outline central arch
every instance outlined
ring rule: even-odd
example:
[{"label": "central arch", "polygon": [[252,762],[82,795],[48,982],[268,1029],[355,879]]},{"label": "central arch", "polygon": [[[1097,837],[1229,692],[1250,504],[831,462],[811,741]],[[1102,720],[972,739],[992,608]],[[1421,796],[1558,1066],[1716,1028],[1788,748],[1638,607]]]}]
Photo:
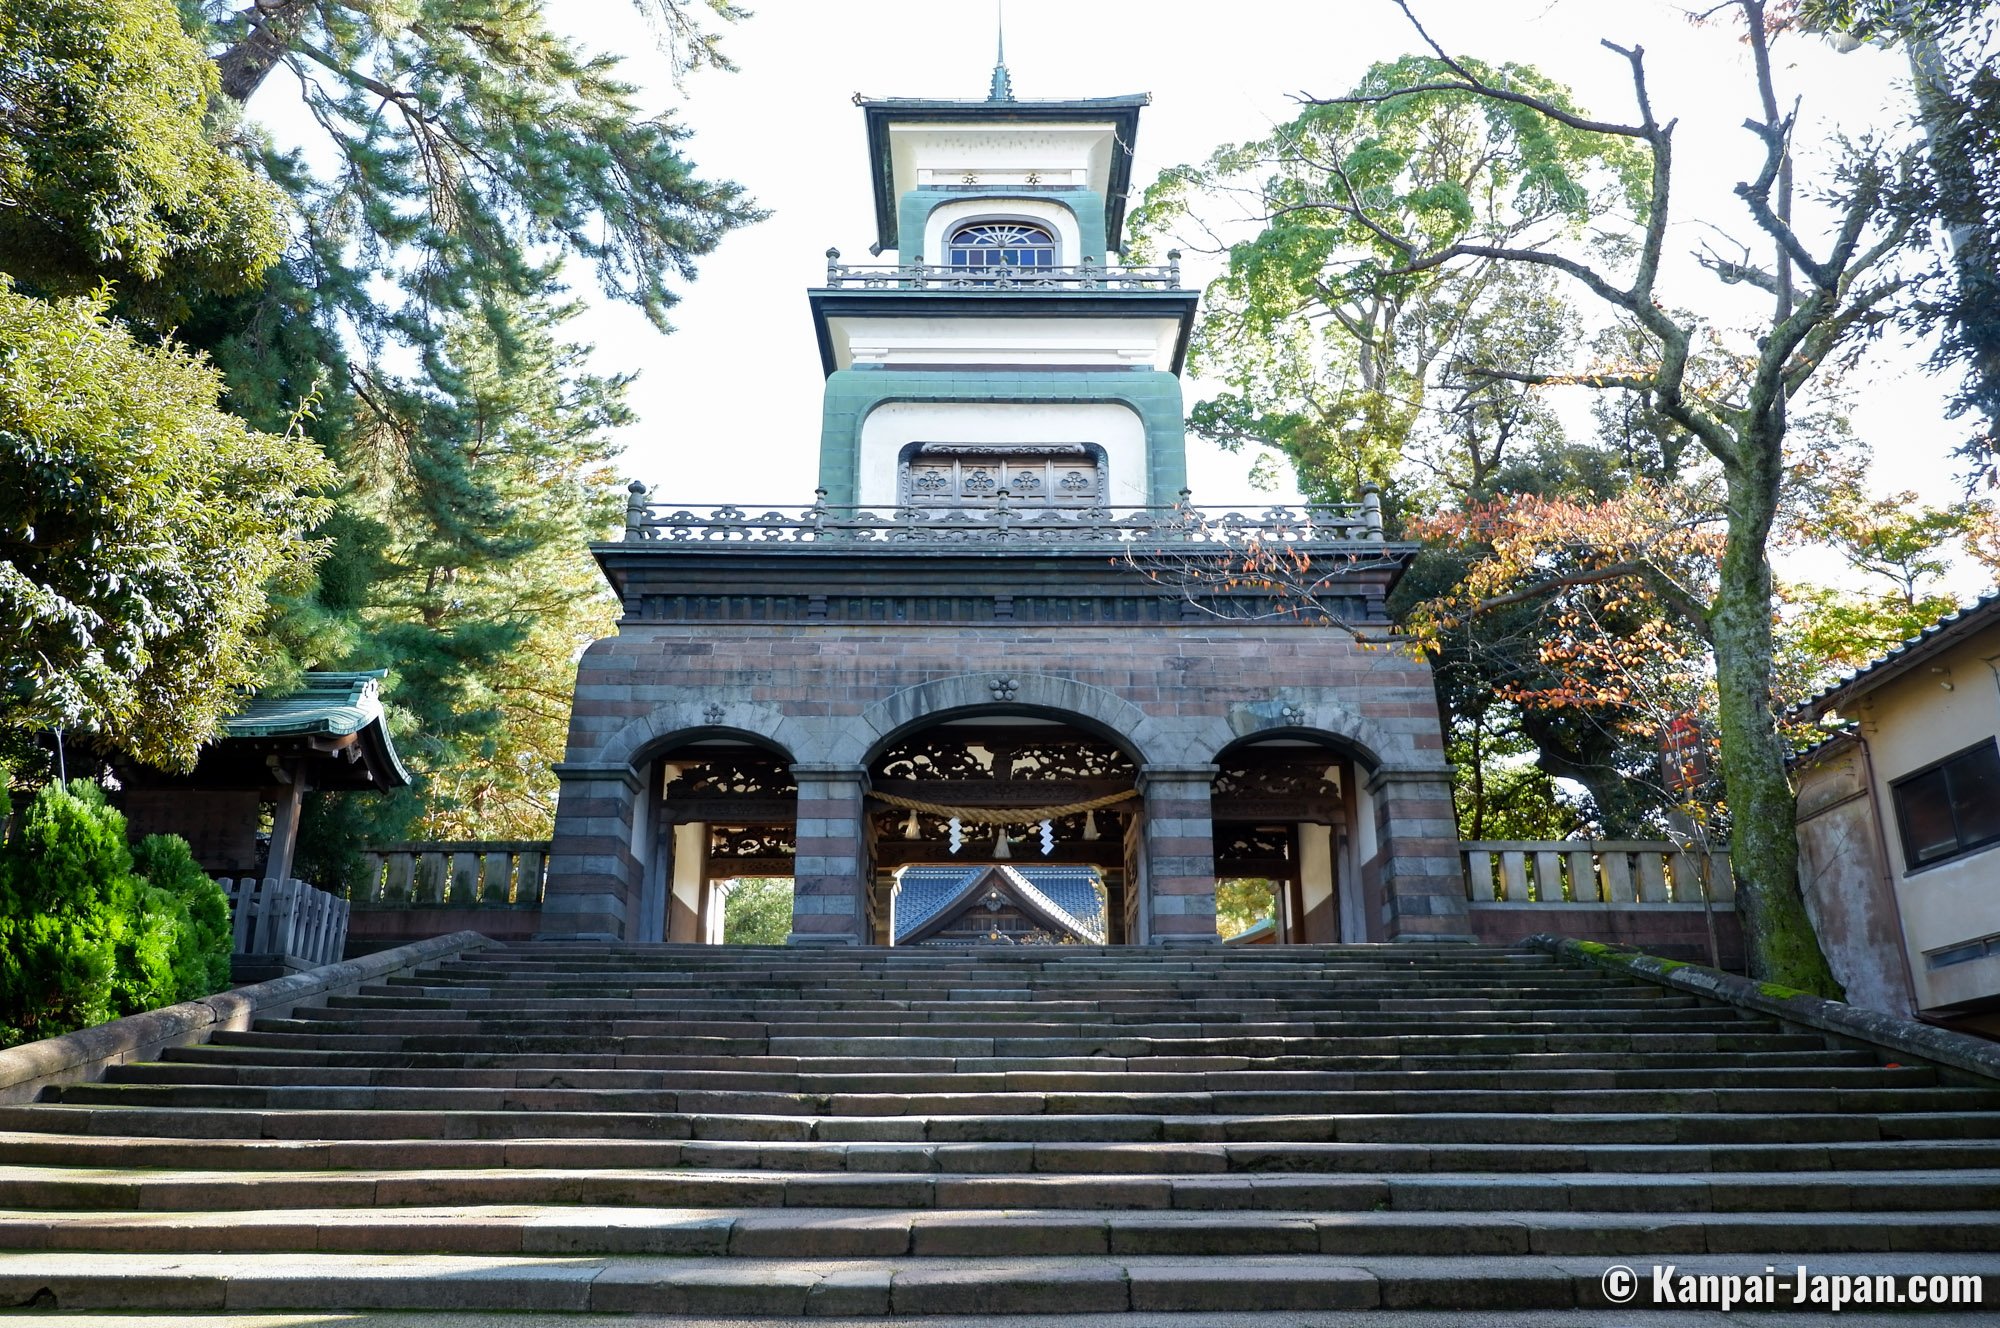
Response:
[{"label": "central arch", "polygon": [[[951,936],[1012,944],[1024,939],[1089,944],[1120,943],[1133,935],[1137,920],[1132,851],[1140,810],[1139,760],[1125,743],[1068,713],[989,700],[988,705],[953,708],[898,727],[867,752],[863,852],[868,940],[893,946],[918,940],[908,924],[921,912],[927,933],[937,933],[952,912]],[[1079,926],[1046,927],[1031,920],[1041,891],[1063,897]],[[926,904],[917,910],[904,887],[919,879]],[[989,920],[970,916],[976,902],[996,911]]]},{"label": "central arch", "polygon": [[861,767],[893,740],[924,726],[981,713],[1058,719],[1113,743],[1140,765],[1181,760],[1182,754],[1143,710],[1108,690],[1070,678],[1030,673],[988,672],[937,679],[900,690],[872,704],[845,725],[831,746],[828,763]]}]

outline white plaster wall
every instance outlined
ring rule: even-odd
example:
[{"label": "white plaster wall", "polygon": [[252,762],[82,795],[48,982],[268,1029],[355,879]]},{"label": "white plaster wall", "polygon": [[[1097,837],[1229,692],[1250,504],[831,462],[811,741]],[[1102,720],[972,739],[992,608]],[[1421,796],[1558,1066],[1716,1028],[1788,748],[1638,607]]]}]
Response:
[{"label": "white plaster wall", "polygon": [[2000,959],[1988,958],[1928,971],[1923,954],[2000,932],[2000,844],[1912,871],[1908,868],[1890,783],[2000,732],[2000,629],[1995,627],[1875,690],[1844,716],[1860,720],[1871,751],[1884,832],[1919,1006],[1931,1008],[2000,993]]},{"label": "white plaster wall", "polygon": [[929,214],[920,253],[926,263],[947,263],[946,236],[960,225],[977,221],[1031,221],[1045,225],[1057,239],[1056,266],[1075,266],[1088,254],[1103,262],[1101,251],[1084,249],[1078,220],[1068,208],[1051,200],[971,198],[939,205]]},{"label": "white plaster wall", "polygon": [[1306,917],[1330,900],[1335,892],[1336,876],[1331,826],[1314,823],[1299,823],[1297,829],[1301,906]]},{"label": "white plaster wall", "polygon": [[988,365],[998,367],[1139,367],[1171,372],[1179,325],[1173,318],[878,318],[838,317],[827,320],[838,370],[859,364],[906,365]]},{"label": "white plaster wall", "polygon": [[875,408],[861,424],[859,500],[864,506],[887,507],[897,503],[896,484],[900,449],[913,442],[984,443],[1093,443],[1105,449],[1108,474],[1107,501],[1112,506],[1143,506],[1146,502],[1146,446],[1143,424],[1138,414],[1122,404],[1095,402],[1017,404],[982,402],[891,402]]},{"label": "white plaster wall", "polygon": [[889,129],[892,177],[896,198],[924,184],[962,184],[967,173],[979,176],[978,183],[1020,183],[1032,172],[1040,184],[1090,188],[1102,194],[1108,190],[1110,165],[1115,144],[1115,125],[1109,121],[1080,121],[1073,124],[995,124],[979,126],[938,122],[896,122]]}]

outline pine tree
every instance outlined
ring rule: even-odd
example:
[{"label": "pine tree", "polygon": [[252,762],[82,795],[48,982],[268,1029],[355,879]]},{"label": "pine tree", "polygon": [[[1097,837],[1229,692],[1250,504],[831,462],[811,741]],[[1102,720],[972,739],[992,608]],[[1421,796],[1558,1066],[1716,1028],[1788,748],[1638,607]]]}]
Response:
[{"label": "pine tree", "polygon": [[[583,268],[666,331],[676,287],[729,230],[762,217],[733,184],[703,180],[681,152],[687,132],[668,115],[644,112],[614,57],[588,54],[553,28],[554,8],[535,0],[261,0],[249,6],[194,2],[221,76],[216,118],[233,125],[261,173],[288,196],[300,221],[293,243],[256,293],[207,300],[182,329],[212,353],[230,381],[229,407],[267,423],[309,395],[316,405],[309,427],[342,476],[317,584],[289,598],[271,636],[292,668],[387,667],[391,724],[418,782],[397,799],[319,799],[302,830],[301,855],[329,884],[360,842],[414,834],[523,836],[547,832],[577,653],[611,624],[610,600],[584,546],[605,534],[618,508],[607,433],[627,420],[622,380],[591,375],[565,331],[564,275]],[[650,0],[678,70],[728,65],[696,16],[742,17],[723,1]],[[302,96],[323,137],[308,150],[282,150],[253,132],[258,107],[278,96]]]}]

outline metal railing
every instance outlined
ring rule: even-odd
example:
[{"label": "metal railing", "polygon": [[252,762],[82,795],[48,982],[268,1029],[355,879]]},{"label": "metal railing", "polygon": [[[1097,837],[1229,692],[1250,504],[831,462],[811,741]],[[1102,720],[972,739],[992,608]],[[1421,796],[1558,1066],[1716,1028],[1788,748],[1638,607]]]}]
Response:
[{"label": "metal railing", "polygon": [[1168,507],[1066,507],[1020,504],[1003,488],[990,508],[900,506],[880,511],[827,504],[822,500],[806,507],[776,507],[757,512],[731,505],[700,511],[652,504],[642,483],[630,484],[623,540],[630,542],[654,541],[777,544],[872,544],[1074,546],[1152,542],[1240,547],[1250,542],[1320,545],[1380,544],[1385,540],[1378,492],[1367,486],[1360,503],[1269,508],[1259,513],[1197,508],[1187,501]]},{"label": "metal railing", "polygon": [[384,909],[443,906],[454,907],[526,908],[539,907],[546,887],[549,842],[545,841],[434,841],[381,845],[364,852],[361,879],[353,885],[349,897],[354,907]]},{"label": "metal railing", "polygon": [[997,265],[980,266],[915,263],[871,265],[842,265],[838,248],[827,250],[826,286],[830,288],[897,289],[1063,290],[1176,289],[1180,287],[1180,251],[1169,251],[1167,264],[1159,266],[1126,266],[1092,263],[1071,266]]},{"label": "metal railing", "polygon": [[1459,850],[1471,903],[1521,905],[1580,903],[1633,906],[1734,901],[1734,882],[1726,849],[1703,854],[1666,841],[1571,840],[1567,841],[1463,841]]}]

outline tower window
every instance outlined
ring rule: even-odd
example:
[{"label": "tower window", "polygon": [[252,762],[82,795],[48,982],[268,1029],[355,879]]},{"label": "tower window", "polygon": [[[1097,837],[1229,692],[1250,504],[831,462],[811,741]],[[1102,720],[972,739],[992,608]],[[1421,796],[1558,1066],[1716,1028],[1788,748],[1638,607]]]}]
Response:
[{"label": "tower window", "polygon": [[1051,267],[1055,262],[1055,240],[1050,231],[1038,225],[1016,222],[981,222],[960,227],[951,234],[947,244],[950,265],[956,268]]},{"label": "tower window", "polygon": [[1030,506],[1090,507],[1105,501],[1105,460],[1102,449],[1090,444],[996,445],[927,443],[906,447],[901,465],[900,501],[918,507],[993,507],[1003,486],[1013,502]]}]

